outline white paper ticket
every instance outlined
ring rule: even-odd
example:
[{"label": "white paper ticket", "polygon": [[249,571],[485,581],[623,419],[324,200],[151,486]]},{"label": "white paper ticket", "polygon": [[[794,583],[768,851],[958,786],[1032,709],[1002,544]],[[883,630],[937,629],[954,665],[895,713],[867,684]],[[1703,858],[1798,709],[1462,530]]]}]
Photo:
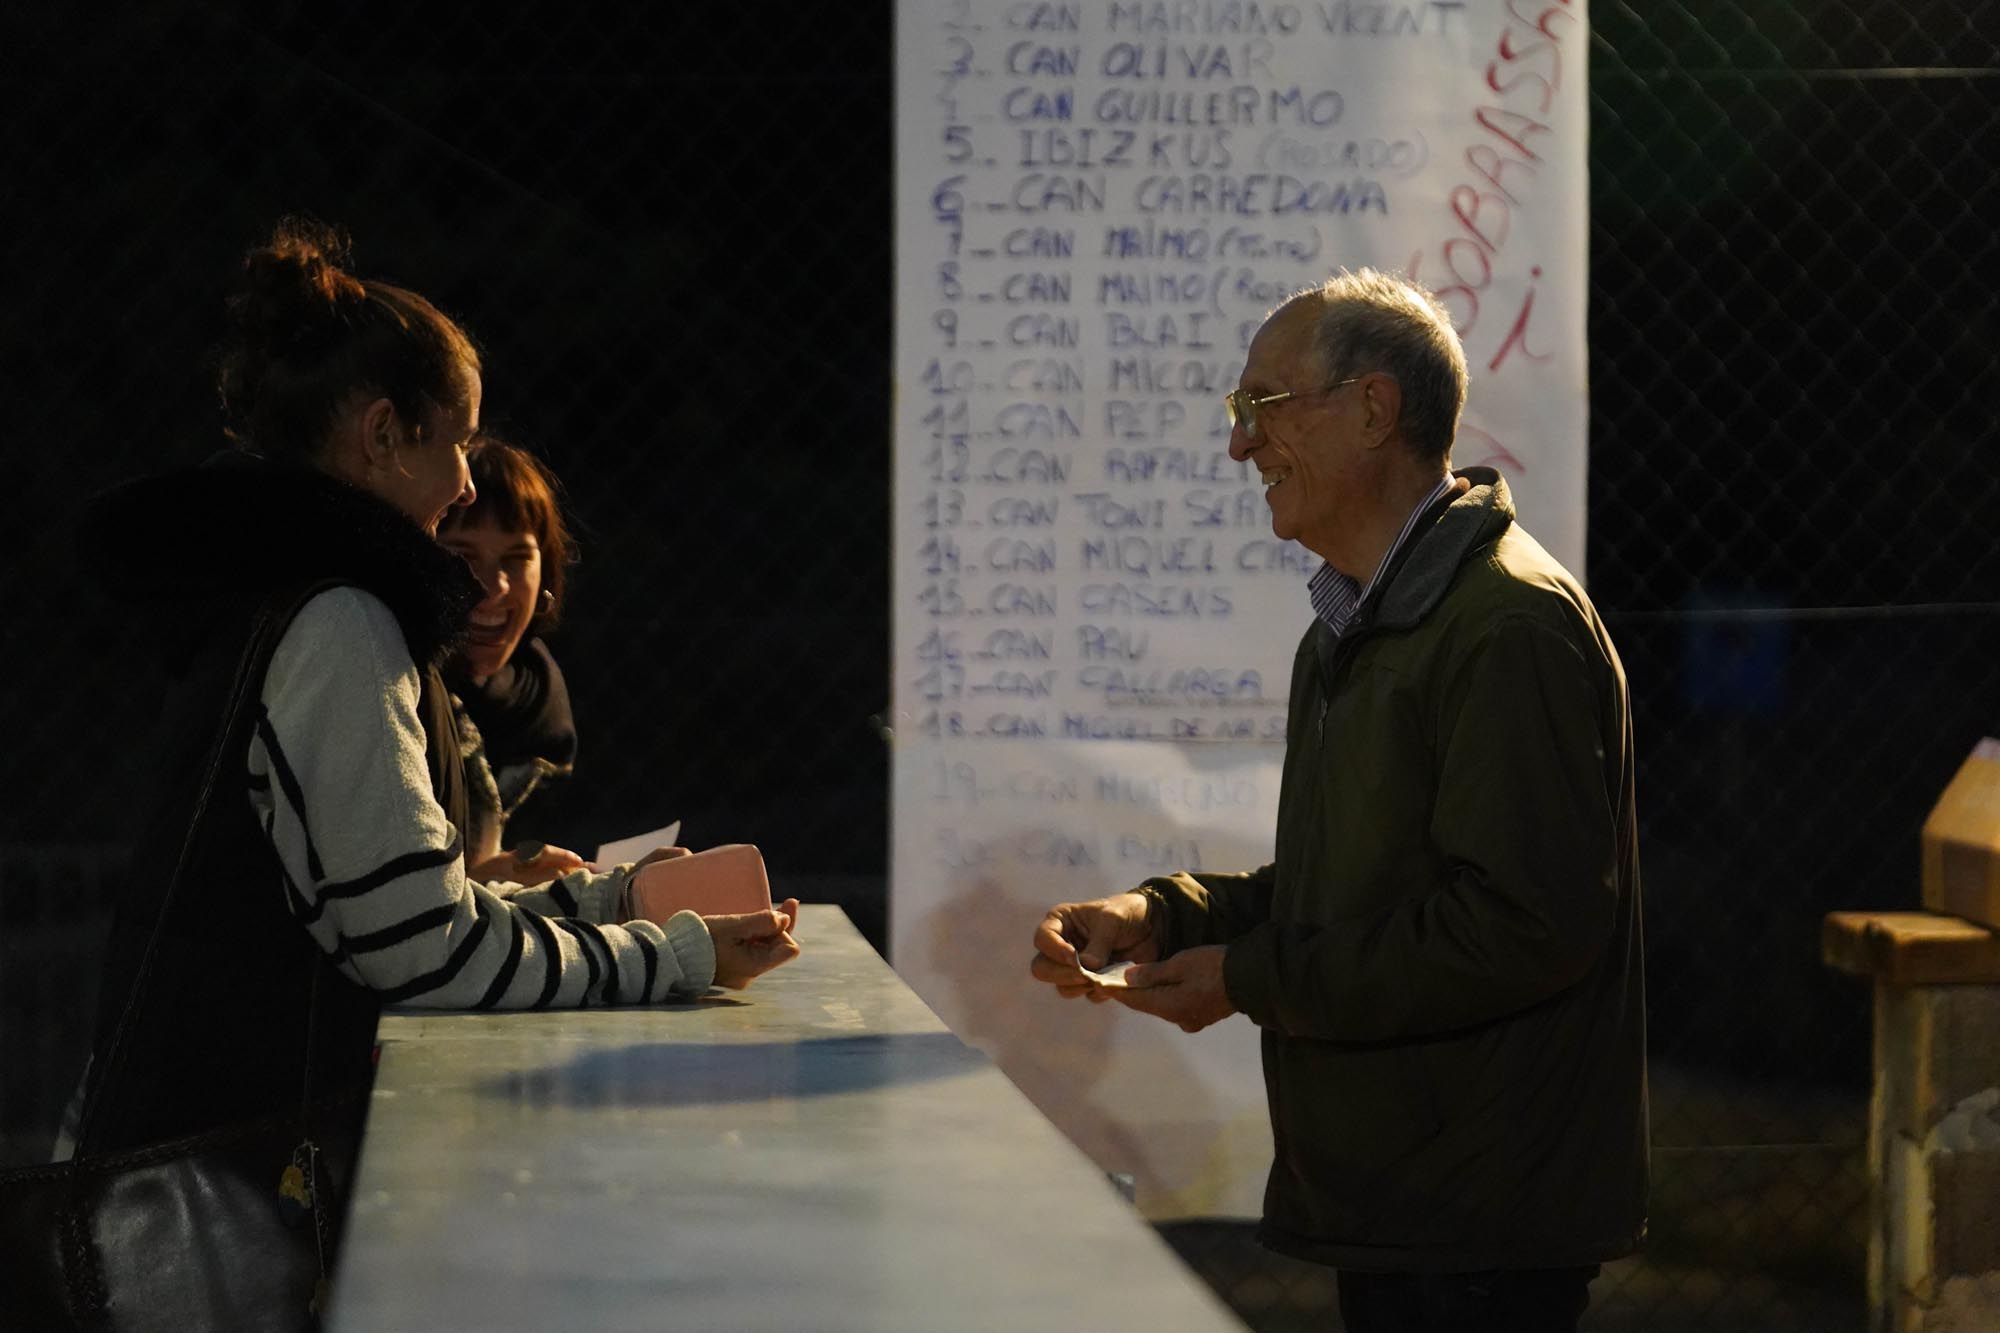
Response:
[{"label": "white paper ticket", "polygon": [[1085,967],[1079,962],[1078,966],[1083,973],[1094,985],[1104,988],[1127,988],[1126,973],[1135,964],[1130,960],[1109,963],[1101,969],[1093,970]]}]

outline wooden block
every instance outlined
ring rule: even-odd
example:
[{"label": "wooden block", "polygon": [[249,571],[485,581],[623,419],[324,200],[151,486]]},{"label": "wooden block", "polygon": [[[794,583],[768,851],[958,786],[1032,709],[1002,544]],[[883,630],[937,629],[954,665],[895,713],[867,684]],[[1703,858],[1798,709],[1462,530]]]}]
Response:
[{"label": "wooden block", "polygon": [[1925,912],[1833,912],[1825,917],[1822,934],[1822,960],[1828,967],[1895,986],[1965,983],[2000,983],[2000,933],[1972,921]]},{"label": "wooden block", "polygon": [[1922,830],[1922,889],[1924,905],[1931,910],[1960,916],[1989,925],[2000,925],[2000,739],[1983,738],[1947,786]]}]

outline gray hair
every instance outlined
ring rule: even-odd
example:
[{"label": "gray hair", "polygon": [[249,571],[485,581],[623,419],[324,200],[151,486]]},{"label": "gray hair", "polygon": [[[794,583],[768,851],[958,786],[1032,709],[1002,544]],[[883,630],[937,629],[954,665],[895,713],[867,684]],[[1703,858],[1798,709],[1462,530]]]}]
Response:
[{"label": "gray hair", "polygon": [[1423,459],[1447,461],[1468,390],[1468,371],[1461,342],[1444,307],[1430,291],[1411,280],[1369,268],[1342,272],[1293,299],[1318,302],[1312,313],[1312,343],[1328,384],[1375,371],[1395,378],[1402,392],[1401,427],[1406,440]]}]

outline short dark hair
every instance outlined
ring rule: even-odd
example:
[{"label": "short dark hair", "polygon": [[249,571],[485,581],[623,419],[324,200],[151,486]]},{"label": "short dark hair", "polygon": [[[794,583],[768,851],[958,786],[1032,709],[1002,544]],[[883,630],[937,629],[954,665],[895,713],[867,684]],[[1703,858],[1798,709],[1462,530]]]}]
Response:
[{"label": "short dark hair", "polygon": [[218,384],[228,436],[242,448],[275,459],[304,462],[315,458],[343,408],[360,392],[385,397],[421,440],[428,408],[464,403],[480,370],[479,354],[462,328],[420,294],[386,282],[357,278],[346,270],[349,242],[342,232],[308,218],[280,220],[269,240],[245,256],[243,289],[227,302],[233,330],[222,354]]},{"label": "short dark hair", "polygon": [[1447,461],[1470,383],[1462,345],[1444,307],[1428,289],[1405,277],[1364,268],[1342,272],[1297,299],[1318,301],[1313,314],[1312,340],[1328,384],[1369,372],[1384,372],[1396,380],[1402,392],[1401,426],[1406,439],[1423,459]]},{"label": "short dark hair", "polygon": [[542,588],[550,594],[531,625],[538,634],[554,627],[563,609],[568,567],[578,560],[577,548],[563,511],[560,482],[545,464],[525,449],[482,431],[472,443],[468,463],[476,494],[472,505],[450,509],[440,524],[440,532],[490,525],[502,531],[532,533],[542,554]]}]

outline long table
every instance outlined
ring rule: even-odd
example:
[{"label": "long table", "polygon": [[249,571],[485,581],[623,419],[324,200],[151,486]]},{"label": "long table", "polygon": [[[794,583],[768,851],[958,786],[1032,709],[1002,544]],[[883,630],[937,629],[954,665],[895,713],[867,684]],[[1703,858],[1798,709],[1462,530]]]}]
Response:
[{"label": "long table", "polygon": [[770,1329],[833,1330],[1076,1329],[1216,1330],[1242,1327],[1105,1179],[981,1053],[958,1041],[834,908],[808,905],[799,924],[804,956],[750,987],[682,1005],[519,1014],[399,1012],[382,1019],[382,1050],[330,1321],[336,1330]]}]

